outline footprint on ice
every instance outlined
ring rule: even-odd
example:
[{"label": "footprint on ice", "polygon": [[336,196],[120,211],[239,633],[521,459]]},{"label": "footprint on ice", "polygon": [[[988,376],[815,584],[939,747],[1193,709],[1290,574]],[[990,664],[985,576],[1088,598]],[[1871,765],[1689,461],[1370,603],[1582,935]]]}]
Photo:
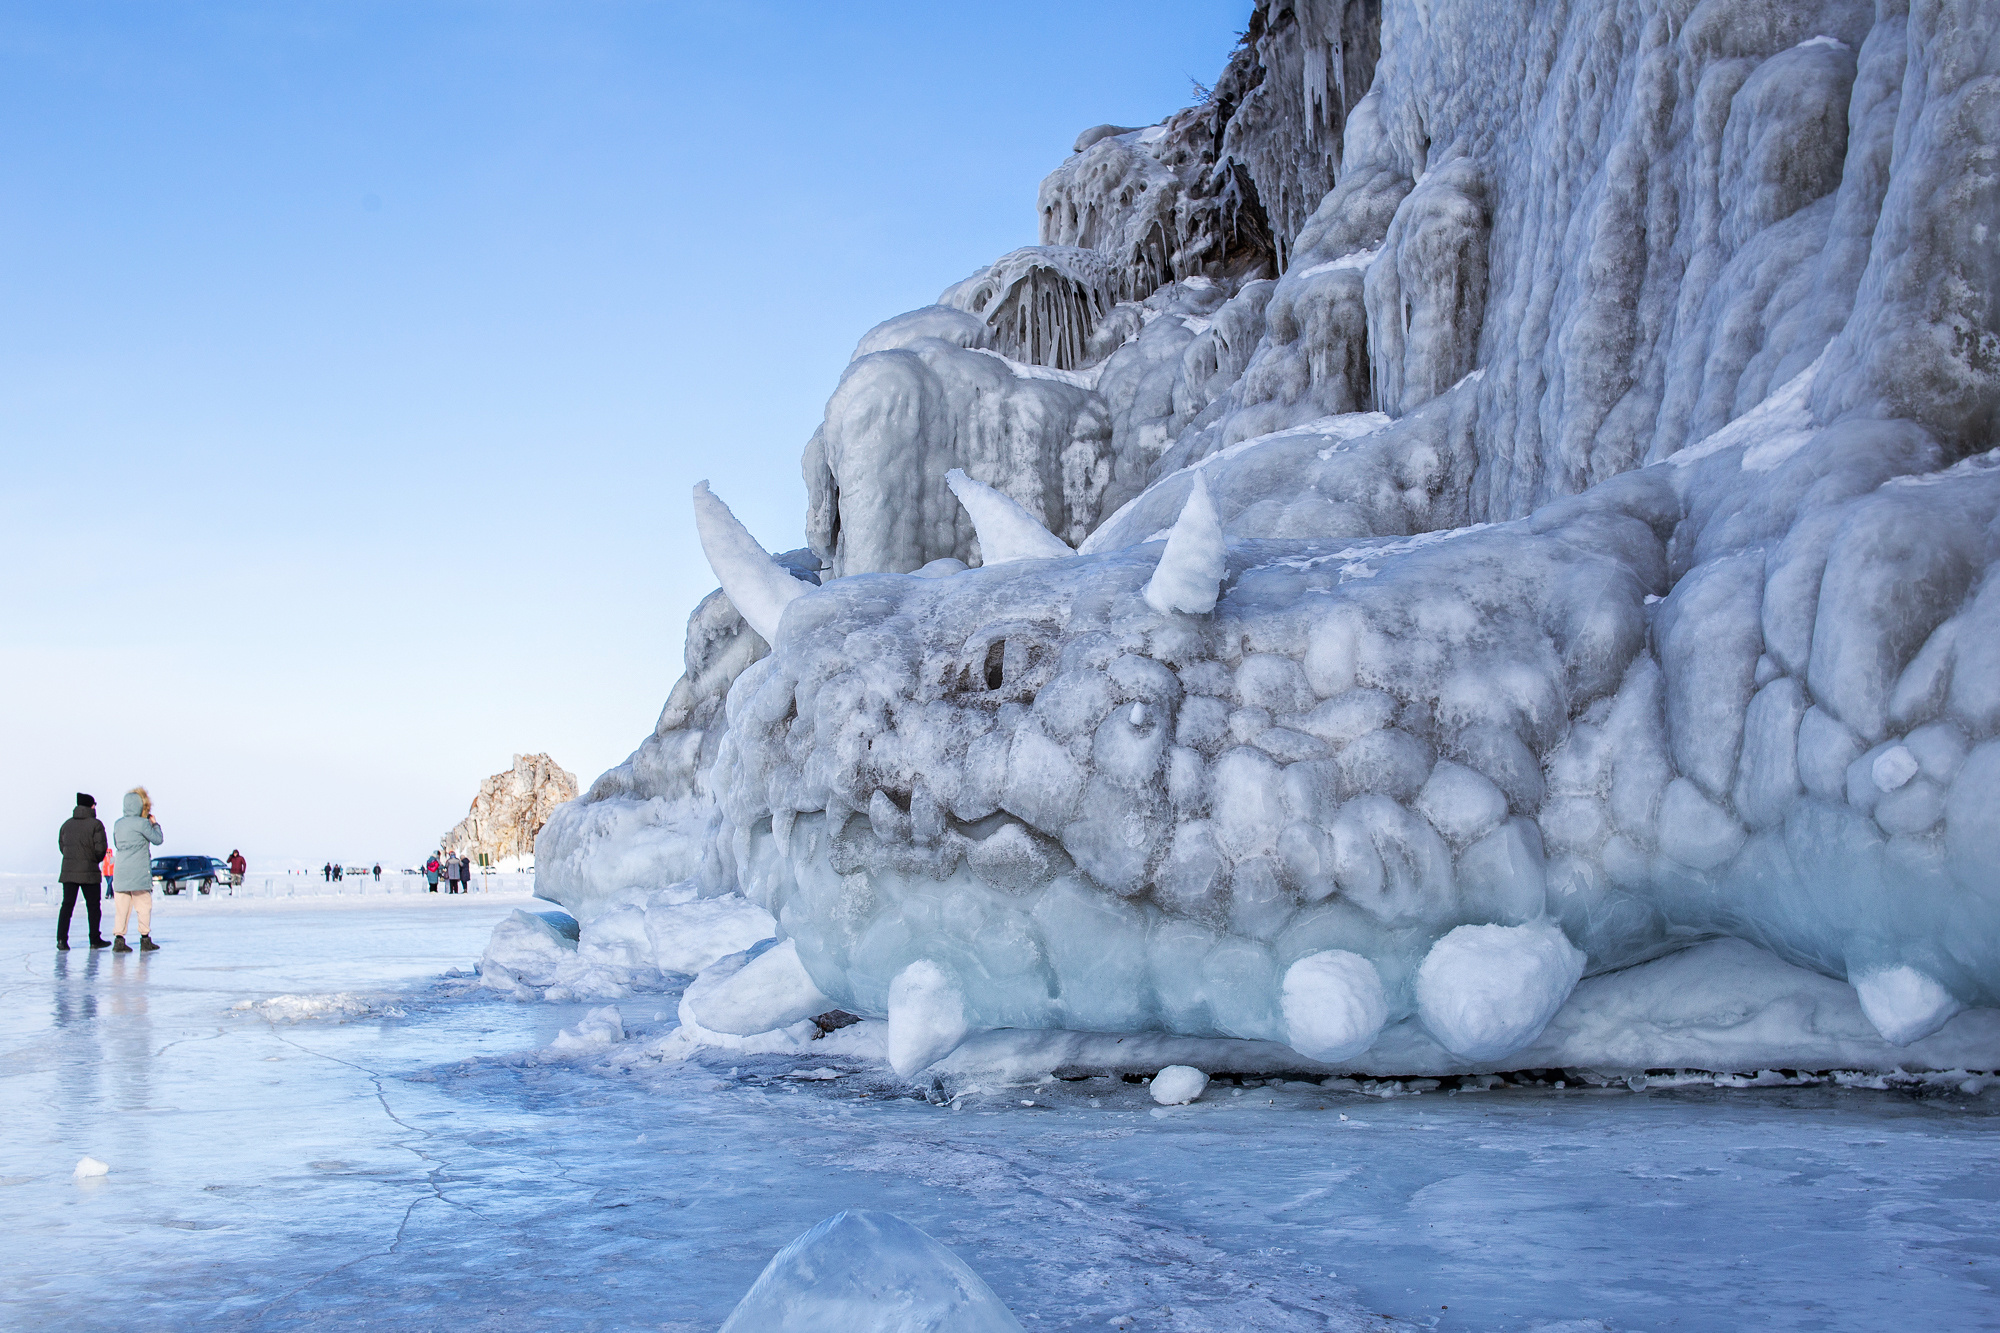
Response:
[{"label": "footprint on ice", "polygon": [[724,1324],[720,1333],[925,1333],[946,1328],[958,1333],[1020,1333],[1022,1326],[973,1269],[924,1232],[890,1213],[848,1209],[823,1220],[777,1253]]}]

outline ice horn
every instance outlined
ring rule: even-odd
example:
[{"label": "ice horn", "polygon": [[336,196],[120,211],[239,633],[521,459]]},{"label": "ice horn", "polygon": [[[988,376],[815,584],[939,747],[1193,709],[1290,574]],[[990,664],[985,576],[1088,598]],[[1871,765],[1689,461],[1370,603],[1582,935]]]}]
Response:
[{"label": "ice horn", "polygon": [[1197,472],[1188,497],[1167,541],[1158,565],[1145,590],[1145,600],[1155,611],[1206,614],[1214,609],[1226,569],[1226,547],[1220,521],[1203,479]]},{"label": "ice horn", "polygon": [[969,476],[964,470],[955,468],[945,474],[946,483],[971,518],[978,535],[983,563],[988,566],[1021,559],[1062,557],[1076,554],[1072,548],[1050,533],[1044,524],[1012,497]]},{"label": "ice horn", "polygon": [[774,642],[781,615],[787,603],[807,592],[809,588],[778,564],[703,481],[694,486],[693,498],[697,530],[706,558],[728,597],[747,624],[768,642]]}]

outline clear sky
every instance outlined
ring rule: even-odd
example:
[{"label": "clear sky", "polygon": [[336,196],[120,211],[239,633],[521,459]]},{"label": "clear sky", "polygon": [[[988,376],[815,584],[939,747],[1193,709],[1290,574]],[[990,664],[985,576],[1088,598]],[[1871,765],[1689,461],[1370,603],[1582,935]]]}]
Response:
[{"label": "clear sky", "polygon": [[690,485],[705,477],[770,547],[802,545],[800,453],[859,334],[1035,236],[1035,188],[1085,126],[1157,121],[1220,71],[1250,0],[1014,0],[1008,4],[642,3],[637,0],[13,0],[0,10],[0,870],[55,872],[54,831],[80,788],[113,813],[122,790],[148,784],[173,852],[244,853],[258,864],[411,860],[463,815],[480,778],[543,749],[587,783],[643,739],[679,672],[685,614],[713,586],[688,521]]}]

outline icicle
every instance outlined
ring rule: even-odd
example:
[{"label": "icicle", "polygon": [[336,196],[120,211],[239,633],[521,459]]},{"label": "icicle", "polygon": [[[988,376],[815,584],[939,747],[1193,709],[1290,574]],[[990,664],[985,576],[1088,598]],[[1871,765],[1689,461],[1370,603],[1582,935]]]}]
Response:
[{"label": "icicle", "polygon": [[792,600],[808,591],[808,587],[779,565],[736,518],[724,502],[710,492],[706,480],[696,484],[693,494],[696,525],[704,553],[729,599],[748,625],[768,642],[774,642],[783,608]]},{"label": "icicle", "polygon": [[1197,473],[1182,511],[1168,537],[1166,547],[1144,593],[1145,600],[1155,611],[1206,614],[1214,609],[1226,569],[1226,547],[1219,519],[1201,474]]},{"label": "icicle", "polygon": [[1052,558],[1076,554],[1073,549],[1049,532],[1040,520],[1011,497],[972,478],[961,469],[953,468],[945,474],[946,482],[973,522],[978,535],[983,563],[990,566],[1021,559]]}]

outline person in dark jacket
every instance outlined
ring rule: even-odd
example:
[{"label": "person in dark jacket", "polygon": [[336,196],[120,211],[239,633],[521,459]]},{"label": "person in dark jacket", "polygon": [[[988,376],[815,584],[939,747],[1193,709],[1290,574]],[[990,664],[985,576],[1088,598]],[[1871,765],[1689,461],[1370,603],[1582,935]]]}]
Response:
[{"label": "person in dark jacket", "polygon": [[102,879],[100,867],[108,849],[106,830],[96,816],[94,798],[87,793],[77,793],[74,814],[60,827],[58,843],[62,858],[60,878],[63,886],[63,897],[57,924],[57,949],[68,951],[67,936],[75,905],[80,896],[85,904],[91,948],[108,948],[111,942],[101,936],[101,905],[98,892]]},{"label": "person in dark jacket", "polygon": [[472,874],[470,858],[461,854],[458,861],[459,875],[462,891],[469,894],[471,890]]}]

